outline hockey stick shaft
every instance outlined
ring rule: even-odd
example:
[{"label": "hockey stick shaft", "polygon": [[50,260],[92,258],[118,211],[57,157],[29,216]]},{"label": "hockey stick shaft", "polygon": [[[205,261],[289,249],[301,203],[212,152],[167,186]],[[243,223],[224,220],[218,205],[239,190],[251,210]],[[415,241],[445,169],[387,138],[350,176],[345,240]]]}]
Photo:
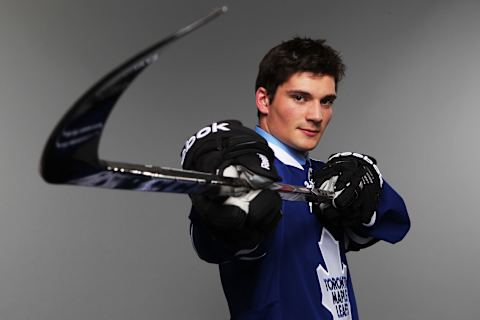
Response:
[{"label": "hockey stick shaft", "polygon": [[[142,165],[108,161],[103,161],[105,170],[73,180],[69,181],[69,184],[112,189],[119,189],[154,192],[186,193],[191,194],[209,192],[228,196],[248,191],[252,188],[245,179],[220,176],[209,173],[187,170],[146,165]],[[293,201],[327,202],[333,199],[334,194],[330,192],[320,190],[312,193],[311,189],[305,187],[275,182],[262,188],[277,191],[283,199]]]}]

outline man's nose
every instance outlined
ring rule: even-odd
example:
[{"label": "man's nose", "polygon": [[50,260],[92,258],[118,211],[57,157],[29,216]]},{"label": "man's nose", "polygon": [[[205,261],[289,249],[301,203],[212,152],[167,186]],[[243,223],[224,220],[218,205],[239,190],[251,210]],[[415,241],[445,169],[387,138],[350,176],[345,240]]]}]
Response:
[{"label": "man's nose", "polygon": [[308,106],[308,109],[306,115],[306,119],[310,121],[316,122],[320,122],[323,120],[322,107],[320,103],[321,102],[315,102]]}]

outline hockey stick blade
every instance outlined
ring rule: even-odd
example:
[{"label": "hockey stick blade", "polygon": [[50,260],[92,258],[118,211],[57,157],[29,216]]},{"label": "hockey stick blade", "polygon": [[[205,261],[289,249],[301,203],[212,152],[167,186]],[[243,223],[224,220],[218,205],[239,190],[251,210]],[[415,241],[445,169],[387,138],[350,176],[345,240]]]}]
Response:
[{"label": "hockey stick blade", "polygon": [[[160,50],[175,41],[204,25],[226,12],[226,6],[215,10],[206,16],[181,29],[132,57],[105,76],[86,92],[67,112],[57,125],[48,140],[43,152],[40,165],[40,174],[47,183],[79,185],[104,188],[159,192],[196,193],[211,191],[219,191],[221,186],[229,186],[235,188],[245,188],[248,184],[240,179],[229,178],[198,172],[108,161],[99,158],[98,149],[102,133],[108,118],[117,101],[139,74],[158,59]],[[276,183],[267,187],[279,191],[283,198],[290,200],[311,201],[316,202],[327,201],[332,198],[332,194],[314,194],[304,187]]]},{"label": "hockey stick blade", "polygon": [[158,59],[159,51],[168,45],[209,22],[226,11],[225,6],[215,10],[206,16],[181,29],[148,48],[142,51],[125,62],[106,75],[84,94],[67,112],[54,129],[44,149],[40,166],[41,175],[48,183],[67,183],[78,178],[105,170],[102,162],[98,156],[98,148],[101,135],[109,114],[122,94],[142,71]]}]

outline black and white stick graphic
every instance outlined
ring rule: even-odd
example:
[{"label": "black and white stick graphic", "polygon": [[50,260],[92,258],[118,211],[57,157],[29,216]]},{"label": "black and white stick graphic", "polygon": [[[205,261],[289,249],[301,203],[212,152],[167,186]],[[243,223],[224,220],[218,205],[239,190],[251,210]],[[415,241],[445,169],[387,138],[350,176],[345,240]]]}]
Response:
[{"label": "black and white stick graphic", "polygon": [[[145,165],[132,164],[103,160],[99,158],[98,149],[103,129],[110,113],[121,95],[141,72],[158,59],[160,51],[170,44],[209,22],[227,11],[225,6],[214,10],[206,16],[179,30],[131,58],[106,75],[84,94],[67,112],[57,125],[48,140],[42,155],[40,169],[41,175],[48,183],[76,185],[107,188],[157,192],[195,193],[220,191],[220,187],[225,186],[236,188],[250,188],[248,183],[245,179],[223,177],[207,173]],[[314,190],[301,186],[295,186],[279,183],[274,183],[265,187],[280,192],[283,199],[316,202],[329,201],[334,197],[332,193]]]}]

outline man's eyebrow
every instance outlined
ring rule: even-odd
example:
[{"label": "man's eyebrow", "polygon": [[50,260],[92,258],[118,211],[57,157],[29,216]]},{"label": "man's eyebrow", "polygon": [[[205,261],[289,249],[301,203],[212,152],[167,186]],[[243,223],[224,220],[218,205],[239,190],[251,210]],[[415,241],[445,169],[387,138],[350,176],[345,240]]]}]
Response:
[{"label": "man's eyebrow", "polygon": [[300,90],[289,90],[288,89],[287,94],[292,95],[301,95],[307,97],[312,97],[312,94],[306,91]]},{"label": "man's eyebrow", "polygon": [[336,101],[334,100],[338,97],[334,94],[329,94],[331,95],[327,95],[322,98],[321,101],[332,101],[330,102]]}]

